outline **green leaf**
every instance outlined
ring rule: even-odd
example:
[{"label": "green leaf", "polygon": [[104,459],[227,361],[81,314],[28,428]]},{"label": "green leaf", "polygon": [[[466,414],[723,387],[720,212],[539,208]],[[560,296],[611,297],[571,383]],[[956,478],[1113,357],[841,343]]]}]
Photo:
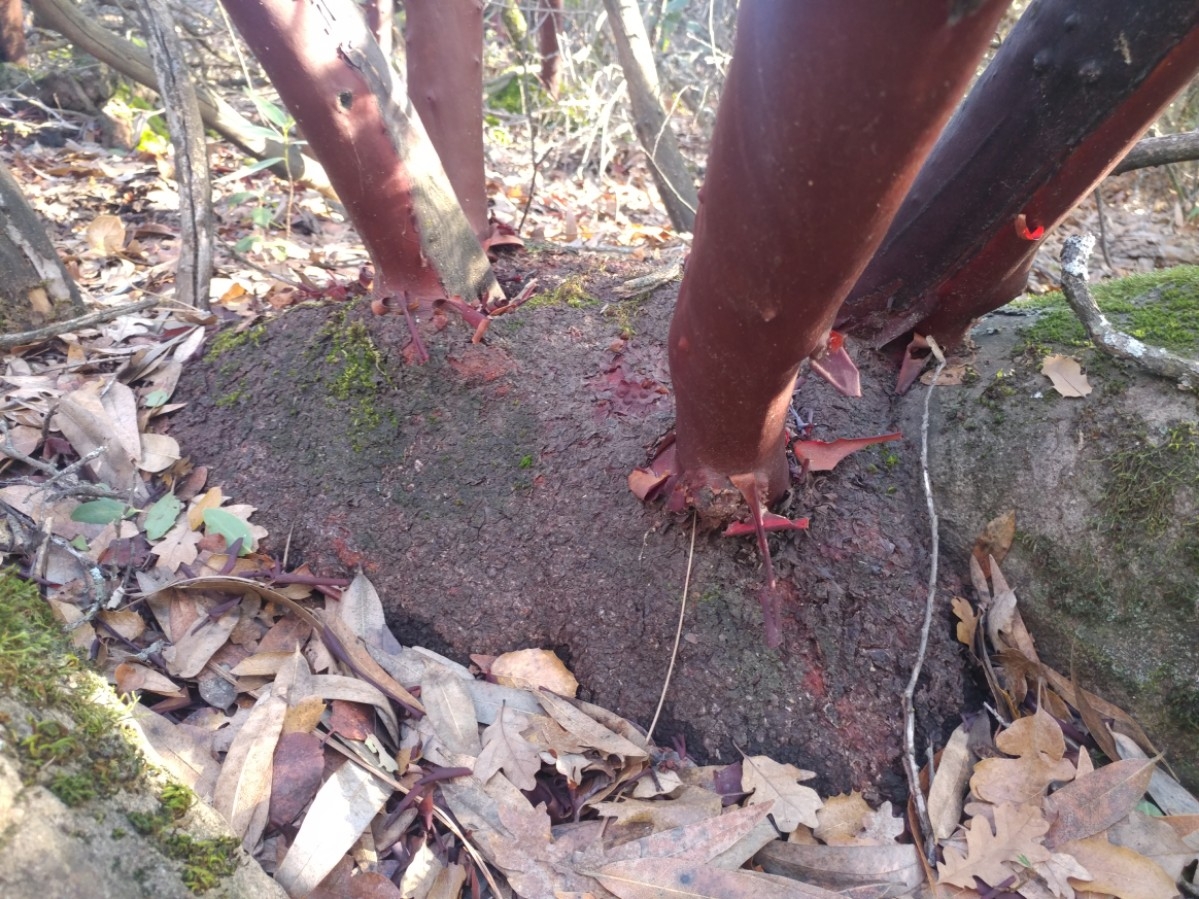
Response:
[{"label": "green leaf", "polygon": [[274,217],[274,211],[264,206],[260,206],[252,210],[250,217],[253,224],[261,228],[267,228],[272,224]]},{"label": "green leaf", "polygon": [[242,540],[241,556],[247,554],[255,548],[255,542],[250,530],[248,523],[229,512],[222,509],[217,508],[205,510],[203,517],[205,527],[207,532],[221,535],[225,540],[227,546],[232,546],[238,539]]},{"label": "green leaf", "polygon": [[118,500],[109,498],[103,498],[80,504],[71,514],[71,520],[78,522],[92,524],[106,524],[120,520],[132,511],[128,505]]},{"label": "green leaf", "polygon": [[235,249],[240,253],[246,253],[254,250],[261,241],[260,235],[252,234],[240,239],[235,245]]},{"label": "green leaf", "polygon": [[148,393],[144,399],[144,405],[148,408],[157,408],[162,406],[168,401],[170,394],[164,390],[158,389]]},{"label": "green leaf", "polygon": [[173,527],[182,507],[181,501],[172,493],[167,493],[152,505],[147,512],[144,525],[146,538],[151,541],[159,540]]}]

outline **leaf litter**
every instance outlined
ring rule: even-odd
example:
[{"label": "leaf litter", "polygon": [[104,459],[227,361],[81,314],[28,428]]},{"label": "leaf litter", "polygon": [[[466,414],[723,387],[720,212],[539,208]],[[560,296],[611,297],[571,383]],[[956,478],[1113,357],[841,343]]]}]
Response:
[{"label": "leaf litter", "polygon": [[[906,822],[887,805],[872,810],[859,795],[822,798],[802,783],[808,772],[756,755],[729,766],[697,767],[684,750],[652,745],[632,722],[574,698],[578,681],[551,651],[531,648],[463,665],[425,649],[402,646],[386,627],[379,595],[362,573],[349,582],[286,566],[256,549],[267,533],[252,522],[254,507],[234,502],[153,425],[170,405],[180,366],[201,349],[213,318],[189,309],[134,314],[58,341],[66,349],[25,348],[5,358],[0,501],[12,537],[5,549],[44,584],[48,603],[115,688],[141,698],[129,715],[154,761],[221,811],[244,844],[293,896],[526,896],[926,896],[939,884],[965,896],[1170,898],[1192,883],[1199,846],[1199,803],[1170,777],[1148,739],[1123,711],[1042,664],[999,566],[1013,527],[1003,520],[981,537],[971,567],[978,600],[951,599],[959,634],[984,670],[995,704],[969,714],[940,756],[927,793],[939,856],[926,868]],[[849,450],[890,436],[843,443]],[[813,441],[800,451],[826,452]]]}]

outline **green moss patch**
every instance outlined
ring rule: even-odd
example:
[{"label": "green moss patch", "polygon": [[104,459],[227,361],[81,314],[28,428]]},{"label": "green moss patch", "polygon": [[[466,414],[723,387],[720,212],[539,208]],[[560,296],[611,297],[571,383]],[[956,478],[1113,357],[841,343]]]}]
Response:
[{"label": "green moss patch", "polygon": [[239,841],[231,837],[197,839],[179,830],[176,826],[194,803],[195,797],[190,791],[178,784],[169,784],[162,792],[157,810],[150,812],[128,812],[127,819],[136,832],[152,840],[163,854],[181,864],[180,876],[184,884],[195,893],[200,894],[219,885],[222,880],[234,874],[237,870]]},{"label": "green moss patch", "polygon": [[[1115,327],[1147,343],[1179,352],[1199,351],[1199,266],[1188,265],[1146,273],[1139,273],[1091,285],[1091,291],[1098,305]],[[1059,291],[1042,296],[1023,298],[1010,304],[1013,308],[1037,311],[1036,321],[1021,331],[1028,344],[1061,347],[1086,347],[1090,345],[1085,330]]]},{"label": "green moss patch", "polygon": [[14,746],[25,782],[44,785],[68,806],[77,806],[91,800],[109,797],[136,780],[144,769],[140,753],[126,740],[118,712],[96,701],[96,691],[103,688],[98,678],[74,655],[59,626],[36,587],[8,573],[0,576],[0,691],[36,713],[15,721],[11,715],[0,717],[0,728],[5,742]]}]

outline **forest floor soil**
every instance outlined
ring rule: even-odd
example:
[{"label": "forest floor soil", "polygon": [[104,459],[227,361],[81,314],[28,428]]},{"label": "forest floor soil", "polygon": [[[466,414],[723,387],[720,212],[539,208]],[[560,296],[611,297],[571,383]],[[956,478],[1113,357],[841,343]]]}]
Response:
[{"label": "forest floor soil", "polygon": [[[668,667],[688,560],[690,522],[636,502],[625,478],[673,423],[664,340],[678,284],[641,298],[619,299],[614,290],[649,267],[623,257],[542,250],[500,260],[496,271],[510,296],[536,275],[543,297],[496,323],[481,346],[456,322],[429,342],[433,359],[423,367],[403,364],[408,331],[401,317],[374,317],[365,306],[312,305],[282,313],[248,339],[185,370],[170,431],[195,463],[210,466],[210,482],[259,509],[256,517],[272,534],[264,550],[331,576],[364,568],[379,590],[397,638],[458,659],[529,647],[553,648],[579,677],[584,697],[647,727],[653,717]],[[877,799],[902,797],[900,699],[915,658],[927,591],[929,529],[919,479],[919,433],[905,433],[902,440],[868,448],[828,472],[797,481],[786,505],[789,515],[812,517],[809,531],[770,537],[776,568],[794,590],[783,611],[782,647],[767,649],[756,594],[764,575],[753,539],[698,534],[678,662],[656,738],[681,741],[701,761],[736,761],[739,752],[764,753],[815,771],[822,794],[860,788]],[[864,397],[850,401],[810,377],[795,400],[820,440],[894,431],[906,402],[891,397],[892,368],[883,360],[859,352]],[[917,702],[921,740],[940,742],[956,724],[973,688],[966,655],[956,642],[947,601],[938,607]],[[345,389],[350,369],[365,369],[368,389]],[[957,572],[946,571],[940,596],[961,593]]]}]

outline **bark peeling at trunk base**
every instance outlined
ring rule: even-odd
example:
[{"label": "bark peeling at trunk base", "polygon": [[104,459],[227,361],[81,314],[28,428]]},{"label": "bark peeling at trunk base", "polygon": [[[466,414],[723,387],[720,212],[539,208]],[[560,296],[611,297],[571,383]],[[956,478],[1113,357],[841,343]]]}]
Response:
[{"label": "bark peeling at trunk base", "polygon": [[789,480],[783,442],[786,413],[801,361],[824,348],[835,313],[877,247],[919,167],[968,82],[1007,2],[990,0],[954,17],[941,0],[892,5],[850,0],[830,5],[745,0],[740,8],[735,51],[718,114],[693,247],[671,328],[668,348],[677,406],[677,454],[685,486],[702,505],[702,488],[726,489],[729,477],[752,475],[767,501],[780,495]]}]

